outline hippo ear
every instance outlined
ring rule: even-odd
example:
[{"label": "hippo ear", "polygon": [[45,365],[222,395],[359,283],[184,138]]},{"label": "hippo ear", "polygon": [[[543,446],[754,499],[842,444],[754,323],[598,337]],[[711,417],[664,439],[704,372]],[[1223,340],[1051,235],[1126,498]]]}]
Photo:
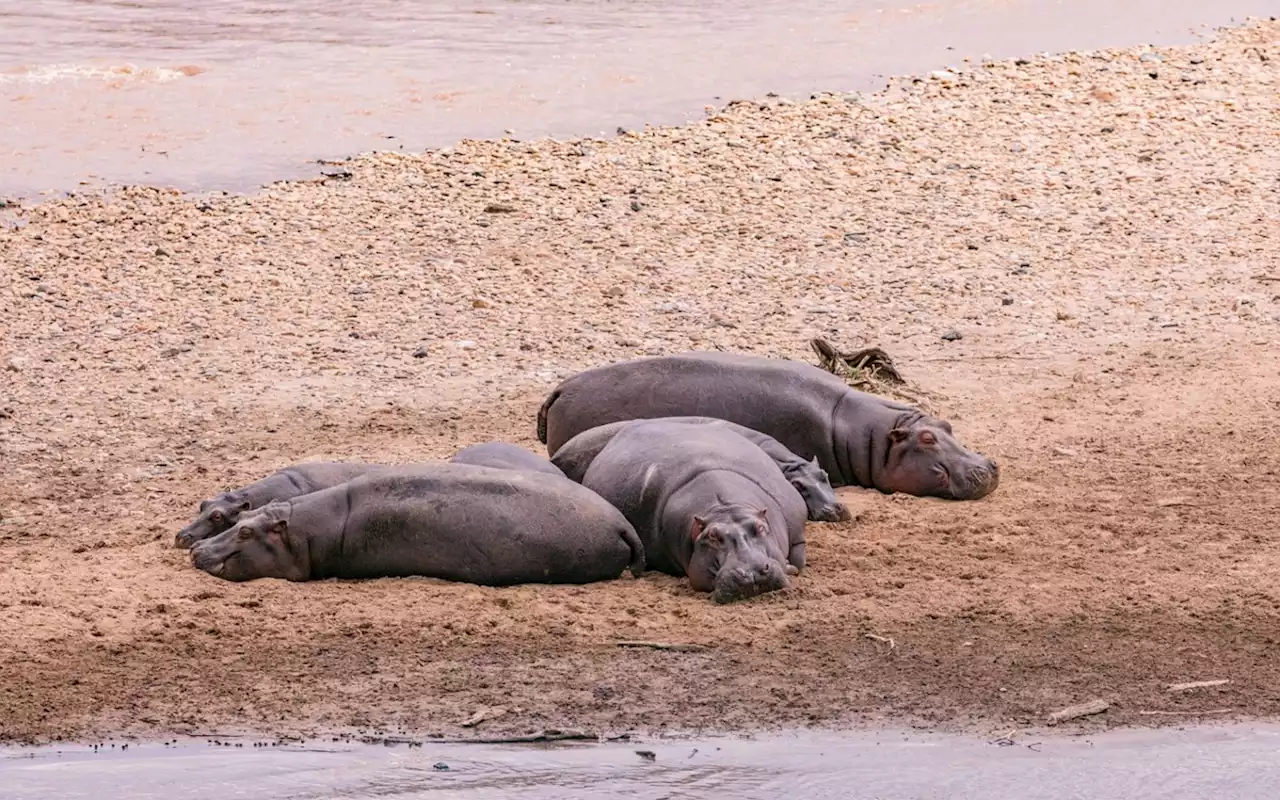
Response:
[{"label": "hippo ear", "polygon": [[762,507],[755,509],[756,516],[763,520],[767,521],[767,508]]},{"label": "hippo ear", "polygon": [[909,432],[907,430],[900,428],[894,428],[889,433],[889,438],[892,443],[899,443],[906,440],[909,436]]},{"label": "hippo ear", "polygon": [[816,455],[810,462],[811,465],[817,469],[820,469],[820,464],[819,460]]},{"label": "hippo ear", "polygon": [[287,520],[274,520],[267,528],[267,533],[274,534],[284,537],[288,531],[288,525]]},{"label": "hippo ear", "polygon": [[246,500],[240,503],[238,507],[241,512],[250,510],[251,506],[250,501]]},{"label": "hippo ear", "polygon": [[705,528],[705,520],[699,516],[695,515],[693,518],[691,528],[691,539],[696,543],[701,537]]}]

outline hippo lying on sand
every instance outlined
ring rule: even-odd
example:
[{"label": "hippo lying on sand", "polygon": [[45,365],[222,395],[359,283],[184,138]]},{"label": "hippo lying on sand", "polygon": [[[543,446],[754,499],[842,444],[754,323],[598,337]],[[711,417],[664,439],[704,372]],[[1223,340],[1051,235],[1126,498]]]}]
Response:
[{"label": "hippo lying on sand", "polygon": [[232,527],[244,512],[261,507],[272,501],[288,499],[337,485],[381,467],[380,465],[352,462],[331,462],[317,461],[297,464],[280,470],[259,481],[238,489],[222,493],[200,503],[198,516],[175,536],[175,547],[189,548],[196,542],[216,535]]},{"label": "hippo lying on sand", "polygon": [[657,420],[626,426],[595,456],[582,483],[621,510],[643,541],[647,566],[672,575],[687,575],[695,591],[710,592],[717,603],[730,602],[787,587],[787,574],[796,574],[805,564],[805,505],[773,461],[758,446],[730,430],[715,426],[687,425]]},{"label": "hippo lying on sand", "polygon": [[618,510],[590,490],[563,477],[471,465],[446,463],[379,470],[339,485],[288,500],[273,502],[241,518],[233,528],[192,546],[191,559],[195,567],[232,582],[272,577],[295,581],[422,576],[493,586],[527,583],[584,583],[616,578],[628,567],[635,576],[643,573],[644,550],[635,530]]},{"label": "hippo lying on sand", "polygon": [[964,447],[954,438],[950,424],[902,403],[852,389],[835,376],[804,362],[737,354],[694,352],[682,354],[630,360],[587,370],[564,380],[548,396],[538,414],[538,435],[552,457],[571,437],[594,427],[621,420],[690,415],[708,416],[728,420],[772,436],[801,459],[817,458],[834,486],[853,485],[882,491],[974,501],[996,490],[1000,478],[996,462]]},{"label": "hippo lying on sand", "polygon": [[503,442],[483,442],[465,447],[450,459],[450,463],[462,463],[495,468],[540,472],[564,478],[564,473],[547,459],[525,448]]},{"label": "hippo lying on sand", "polygon": [[[755,444],[774,461],[805,502],[809,520],[831,522],[851,519],[850,511],[837,499],[826,474],[815,459],[807,461],[797,456],[770,436],[726,420],[700,416],[660,417],[662,421],[679,424],[717,426],[733,431]],[[636,421],[625,420],[591,428],[574,436],[556,451],[551,462],[572,480],[580,482],[596,456],[620,431]]]}]

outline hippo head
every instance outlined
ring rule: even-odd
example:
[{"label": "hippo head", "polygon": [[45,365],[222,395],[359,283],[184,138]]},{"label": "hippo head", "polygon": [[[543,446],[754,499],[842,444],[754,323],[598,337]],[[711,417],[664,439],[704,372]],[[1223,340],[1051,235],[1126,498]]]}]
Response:
[{"label": "hippo head", "polygon": [[995,461],[966,448],[955,438],[949,422],[925,415],[911,415],[900,420],[888,434],[888,454],[876,481],[877,488],[886,493],[898,492],[918,496],[930,496],[956,500],[976,500],[994,491],[999,483],[999,468]]},{"label": "hippo head", "polygon": [[816,455],[810,463],[798,458],[782,466],[783,474],[800,495],[806,504],[808,519],[823,522],[837,522],[851,519],[851,514],[847,507],[839,501],[830,483],[827,473],[820,466]]},{"label": "hippo head", "polygon": [[273,502],[242,518],[231,528],[214,537],[198,541],[191,549],[191,560],[195,567],[223,579],[240,582],[260,578],[280,578],[297,581],[306,580],[310,574],[310,556],[307,544],[289,530],[290,505],[286,502]]},{"label": "hippo head", "polygon": [[199,508],[199,513],[196,519],[179,531],[175,538],[175,547],[189,548],[196,542],[219,534],[235,525],[241,514],[249,509],[251,504],[246,500],[231,494],[225,494],[211,500],[201,501]]},{"label": "hippo head", "polygon": [[795,571],[788,569],[772,538],[766,511],[737,504],[719,504],[703,515],[694,515],[691,532],[694,543],[694,551],[687,570],[691,585],[696,591],[711,592],[712,600],[718,603],[728,603],[788,587],[787,575]]}]

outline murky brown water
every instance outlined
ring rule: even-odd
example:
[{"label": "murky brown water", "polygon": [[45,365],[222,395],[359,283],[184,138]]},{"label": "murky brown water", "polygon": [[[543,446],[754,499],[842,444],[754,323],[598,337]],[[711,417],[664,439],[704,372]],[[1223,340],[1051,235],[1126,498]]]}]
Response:
[{"label": "murky brown water", "polygon": [[[98,800],[107,796],[140,800],[226,800],[230,798],[331,800],[338,798],[470,798],[526,800],[615,797],[755,800],[851,798],[967,800],[1007,797],[1023,800],[1196,800],[1218,798],[1271,800],[1280,795],[1280,727],[1239,725],[1153,732],[1112,732],[1089,737],[1016,738],[1019,743],[1004,747],[974,738],[905,733],[780,735],[756,738],[553,746],[426,745],[416,748],[327,743],[255,749],[185,743],[175,746],[132,744],[127,752],[108,747],[98,752],[81,747],[0,750],[0,800]],[[650,751],[655,758],[645,760],[635,751]]]},{"label": "murky brown water", "polygon": [[469,137],[564,135],[612,135],[618,126],[680,122],[700,115],[704,104],[775,91],[788,95],[872,88],[888,73],[905,73],[956,63],[965,55],[1012,56],[1034,51],[1191,40],[1191,27],[1277,11],[1276,0],[988,0],[745,0],[475,0],[469,3],[383,0],[147,0],[0,0],[0,198],[109,182],[158,183],[189,189],[247,190],[272,179],[316,174],[318,157],[337,158],[372,149],[419,150]]}]

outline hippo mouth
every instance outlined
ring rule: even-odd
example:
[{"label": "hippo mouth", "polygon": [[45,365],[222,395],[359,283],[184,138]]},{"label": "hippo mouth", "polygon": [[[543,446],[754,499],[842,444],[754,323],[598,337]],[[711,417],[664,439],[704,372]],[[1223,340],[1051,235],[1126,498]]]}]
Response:
[{"label": "hippo mouth", "polygon": [[203,548],[196,547],[191,552],[191,558],[193,566],[212,575],[221,577],[226,569],[228,558],[221,558],[216,555],[207,553]]},{"label": "hippo mouth", "polygon": [[717,580],[710,597],[716,604],[726,604],[746,600],[763,594],[788,588],[789,584],[785,572],[778,566],[772,565],[768,568],[749,571],[741,568],[733,570],[727,579]]},{"label": "hippo mouth", "polygon": [[947,493],[947,499],[960,500],[978,500],[992,493],[998,488],[1000,481],[999,467],[994,462],[990,462],[990,467],[976,467],[966,472],[961,479],[952,479],[950,489]]},{"label": "hippo mouth", "polygon": [[852,520],[852,514],[844,504],[835,504],[835,505],[823,507],[814,514],[814,521],[825,522],[838,522]]}]

